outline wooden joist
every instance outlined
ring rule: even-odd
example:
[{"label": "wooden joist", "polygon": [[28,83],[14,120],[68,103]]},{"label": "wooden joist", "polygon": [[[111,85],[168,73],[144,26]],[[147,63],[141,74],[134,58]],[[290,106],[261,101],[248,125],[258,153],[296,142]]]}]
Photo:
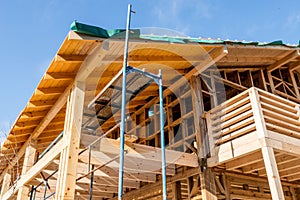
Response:
[{"label": "wooden joist", "polygon": [[288,54],[288,55],[281,59],[277,61],[271,65],[267,68],[268,72],[270,72],[274,71],[274,70],[279,68],[292,60],[298,57],[299,57],[300,53],[298,49],[294,51]]}]

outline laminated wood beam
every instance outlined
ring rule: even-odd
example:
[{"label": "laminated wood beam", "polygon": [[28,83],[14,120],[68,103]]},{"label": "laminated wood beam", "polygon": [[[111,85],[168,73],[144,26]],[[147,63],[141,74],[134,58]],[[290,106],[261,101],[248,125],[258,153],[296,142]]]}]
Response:
[{"label": "laminated wood beam", "polygon": [[[25,175],[28,170],[33,166],[35,161],[36,147],[36,141],[33,142],[27,146],[24,157],[23,165],[22,170],[22,175]],[[23,186],[22,185],[18,191],[17,200],[22,200],[28,198],[28,196],[30,189],[28,186],[24,185]]]},{"label": "laminated wood beam", "polygon": [[300,53],[299,50],[296,50],[290,53],[286,56],[269,66],[267,69],[268,72],[271,72],[277,69],[294,59],[298,57],[299,57]]},{"label": "laminated wood beam", "polygon": [[43,79],[48,80],[48,79],[51,80],[55,80],[53,79],[60,80],[71,80],[75,78],[76,74],[77,73],[65,72],[47,72],[45,76],[44,75]]},{"label": "laminated wood beam", "polygon": [[10,186],[11,180],[11,175],[10,173],[6,173],[4,176],[4,178],[2,182],[1,192],[0,196],[2,200],[4,195],[7,191],[8,191]]},{"label": "laminated wood beam", "polygon": [[34,106],[40,107],[49,106],[53,106],[56,102],[56,100],[41,100],[37,101],[30,101],[28,105],[26,106],[29,107],[36,107]]},{"label": "laminated wood beam", "polygon": [[[151,173],[156,174],[154,173],[160,174],[161,161],[149,160],[142,158],[125,157],[125,169],[124,171],[129,174],[128,175],[129,177],[135,173]],[[92,158],[90,162],[95,165],[100,166],[101,166],[106,163],[111,161],[114,157],[116,157],[111,154],[105,154],[101,152],[97,152],[96,151],[92,152]],[[167,174],[170,175],[174,175],[175,173],[175,166],[172,164],[168,164],[167,169]],[[87,155],[83,153],[79,156],[79,160],[85,163],[88,163],[88,155]],[[112,168],[116,170],[117,170],[119,166],[118,162],[114,161],[110,163],[109,163],[108,167]],[[106,167],[101,167],[100,171],[104,170],[105,172]],[[149,179],[151,183],[151,176]]]},{"label": "laminated wood beam", "polygon": [[[266,167],[265,166],[262,157],[261,160],[259,160],[255,163],[250,164],[245,166],[243,166],[242,171],[245,173],[251,173],[255,171],[262,170]],[[277,153],[276,156],[276,161],[278,165],[286,162],[289,160],[293,160],[295,158],[292,156],[279,153]]]},{"label": "laminated wood beam", "polygon": [[61,87],[51,87],[49,88],[37,88],[37,90],[43,94],[60,94],[64,92],[65,90],[65,88]]},{"label": "laminated wood beam", "polygon": [[77,170],[78,158],[81,130],[83,111],[85,86],[85,82],[75,82],[72,89],[67,106],[63,139],[66,143],[66,147],[62,149],[60,156],[60,160],[57,183],[56,191],[55,195],[55,199],[74,199],[75,197],[76,178]]},{"label": "laminated wood beam", "polygon": [[275,155],[272,147],[269,147],[266,146],[262,147],[262,152],[266,169],[267,173],[268,180],[272,196],[272,199],[285,199],[279,174],[275,158]]},{"label": "laminated wood beam", "polygon": [[69,62],[73,63],[82,62],[84,61],[87,55],[73,55],[69,54],[71,55],[61,54],[57,54],[54,59],[56,63],[57,62]]},{"label": "laminated wood beam", "polygon": [[[160,148],[145,146],[147,145],[133,144],[129,144],[127,143],[124,148],[128,150],[125,159],[125,169],[128,173],[143,172],[147,172],[160,173],[159,171],[161,163],[160,154]],[[92,157],[91,162],[97,165],[100,165],[111,160],[115,156],[118,151],[119,147],[119,141],[113,140],[114,139],[103,138],[100,144],[100,151],[92,151]],[[198,166],[197,156],[195,154],[191,154],[170,150],[166,150],[166,156],[168,165],[167,169],[167,173],[174,176],[175,170],[172,166],[175,164],[186,166],[194,167]],[[88,152],[83,152],[79,157],[79,159],[87,163],[88,161]],[[117,162],[112,162],[109,166],[115,168],[119,167]]]},{"label": "laminated wood beam", "polygon": [[231,170],[245,166],[255,163],[262,160],[262,156],[261,151],[258,151],[250,155],[247,155],[243,157],[236,159],[227,163],[225,163],[226,170]]},{"label": "laminated wood beam", "polygon": [[[191,85],[193,90],[192,92],[192,96],[194,111],[194,123],[196,130],[196,135],[198,150],[198,155],[199,159],[202,158],[206,159],[209,154],[214,155],[214,143],[210,138],[212,133],[205,129],[206,125],[204,121],[201,116],[204,114],[204,105],[201,85],[200,76],[196,77],[193,76],[191,79]],[[217,200],[215,180],[213,172],[203,163],[201,167],[202,170],[200,174],[201,190],[202,200]],[[207,126],[210,126],[209,121]],[[210,127],[206,127],[209,129],[210,131]]]},{"label": "laminated wood beam", "polygon": [[46,111],[41,111],[29,112],[25,112],[22,114],[28,117],[44,117],[48,112],[48,110],[44,110]]},{"label": "laminated wood beam", "polygon": [[[161,161],[161,155],[160,157],[161,149],[157,147],[153,147],[139,144],[131,143],[126,143],[124,148],[128,150],[127,151],[126,157],[134,159],[134,158],[150,160],[155,161]],[[198,162],[196,154],[192,154],[170,150],[166,149],[166,162],[172,164],[182,165],[183,166],[196,167],[198,166]],[[100,150],[105,153],[112,154],[115,152],[116,148],[118,149],[119,145],[119,141],[118,141],[111,139],[106,138],[101,141],[100,148]]]}]

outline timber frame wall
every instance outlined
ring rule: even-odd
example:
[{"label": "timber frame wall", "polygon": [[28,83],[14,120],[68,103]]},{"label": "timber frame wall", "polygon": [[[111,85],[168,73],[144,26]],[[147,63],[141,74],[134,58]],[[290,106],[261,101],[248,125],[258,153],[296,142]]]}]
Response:
[{"label": "timber frame wall", "polygon": [[[163,71],[169,85],[164,89],[164,104],[166,119],[164,130],[167,147],[167,183],[168,199],[290,199],[295,200],[300,198],[300,57],[298,49],[290,47],[259,46],[234,44],[221,45],[201,44],[210,56],[209,61],[196,62],[201,56],[191,63],[185,61],[181,58],[191,56],[193,45],[183,44],[170,44],[162,42],[149,42],[146,50],[134,50],[139,43],[146,45],[143,40],[132,43],[129,63],[137,67],[153,62],[163,63],[179,71],[186,81]],[[19,116],[2,148],[1,157],[2,162],[0,180],[2,199],[89,199],[89,194],[93,193],[93,199],[117,199],[117,173],[119,126],[119,106],[104,100],[105,94],[112,92],[119,92],[117,82],[122,64],[120,54],[116,56],[101,50],[97,59],[108,64],[108,68],[101,72],[103,77],[100,81],[95,74],[97,62],[94,56],[85,62],[87,55],[93,55],[93,51],[102,45],[103,39],[70,32],[51,64],[26,108]],[[146,85],[145,89],[134,92],[128,104],[127,136],[126,140],[127,158],[135,162],[125,164],[126,170],[124,176],[124,199],[161,199],[161,178],[159,154],[160,144],[158,97],[158,87],[137,78],[140,85]],[[164,44],[189,53],[176,57],[161,49]],[[123,45],[117,40],[110,49],[122,51]],[[108,57],[115,57],[113,61],[108,63]],[[160,46],[160,50],[154,50],[156,45]],[[98,140],[104,133],[106,138]],[[105,109],[109,104],[110,112]],[[158,57],[154,52],[160,53]]]}]

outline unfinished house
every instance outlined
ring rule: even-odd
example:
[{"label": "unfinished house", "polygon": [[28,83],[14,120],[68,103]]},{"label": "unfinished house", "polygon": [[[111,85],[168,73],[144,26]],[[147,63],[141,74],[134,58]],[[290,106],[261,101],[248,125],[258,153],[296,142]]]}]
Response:
[{"label": "unfinished house", "polygon": [[[132,30],[130,36],[128,64],[131,66],[156,75],[162,69],[164,124],[163,131],[166,159],[166,187],[168,199],[201,199],[205,200],[230,199],[288,199],[293,200],[300,199],[300,56],[298,47],[285,45],[280,41],[265,43],[237,41],[228,41],[149,34],[144,34],[138,30]],[[0,181],[2,200],[13,199],[118,199],[118,190],[120,137],[122,74],[124,43],[124,32],[120,30],[107,30],[75,22],[24,109],[17,118],[1,148]],[[148,77],[133,72],[127,74],[126,101],[126,123],[124,155],[123,199],[162,199],[161,135],[158,85]]]}]

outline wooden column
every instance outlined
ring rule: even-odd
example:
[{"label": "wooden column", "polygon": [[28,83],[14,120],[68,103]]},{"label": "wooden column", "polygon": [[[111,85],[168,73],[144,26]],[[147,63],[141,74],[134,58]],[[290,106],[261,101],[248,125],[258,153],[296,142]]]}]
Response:
[{"label": "wooden column", "polygon": [[271,92],[275,94],[275,87],[273,79],[271,72],[267,71],[267,75],[269,80],[271,91]]},{"label": "wooden column", "polygon": [[272,199],[281,200],[285,199],[281,183],[278,171],[277,165],[273,148],[271,147],[264,146],[263,148],[262,146],[262,152],[265,166],[267,174],[269,185],[271,191]]},{"label": "wooden column", "polygon": [[216,83],[215,79],[214,75],[215,76],[213,69],[211,72],[210,70],[211,82],[211,94],[212,92],[211,101],[211,108],[216,107],[218,105],[218,101],[216,87],[215,83]]},{"label": "wooden column", "polygon": [[175,181],[177,182],[172,183],[172,190],[173,196],[172,200],[182,199],[181,198],[181,186],[180,181]]},{"label": "wooden column", "polygon": [[78,158],[80,139],[82,118],[83,112],[83,108],[85,92],[85,83],[81,82],[75,82],[67,103],[66,118],[65,116],[64,134],[63,139],[66,144],[66,146],[62,151],[60,155],[60,159],[58,175],[55,198],[57,200],[70,200],[75,198],[76,174],[77,166],[78,162]]},{"label": "wooden column", "polygon": [[[26,148],[25,152],[23,165],[22,170],[22,175],[26,174],[27,171],[33,166],[35,161],[36,147],[36,141],[32,141]],[[18,193],[17,200],[22,200],[28,198],[28,195],[30,190],[29,186],[23,185],[18,191]]]},{"label": "wooden column", "polygon": [[225,199],[231,199],[230,193],[231,185],[227,177],[228,176],[224,174],[226,173],[222,173],[222,181],[225,191]]},{"label": "wooden column", "polygon": [[290,70],[289,71],[290,75],[293,85],[297,99],[300,100],[300,94],[298,86],[296,81],[294,72]]},{"label": "wooden column", "polygon": [[198,154],[199,160],[204,161],[204,163],[202,163],[200,177],[201,188],[202,200],[217,200],[215,181],[213,172],[206,166],[205,162],[210,151],[208,143],[207,133],[206,126],[204,119],[202,118],[202,114],[204,114],[204,106],[202,93],[201,82],[200,76],[192,76],[191,81],[192,94],[194,113],[194,121],[196,133],[197,146],[198,150]]},{"label": "wooden column", "polygon": [[0,197],[1,197],[0,199],[2,199],[3,195],[7,192],[10,186],[11,179],[11,175],[10,173],[6,173],[4,176],[4,178],[2,184]]},{"label": "wooden column", "polygon": [[268,137],[268,132],[267,132],[265,123],[259,98],[259,95],[257,89],[253,88],[252,87],[249,91],[250,99],[254,117],[258,137],[262,142],[262,149],[261,147],[264,162],[267,174],[269,185],[271,191],[272,199],[276,199],[277,200],[281,199],[285,199],[278,170],[276,161],[274,151],[272,147],[267,146],[265,139],[266,138]]}]

